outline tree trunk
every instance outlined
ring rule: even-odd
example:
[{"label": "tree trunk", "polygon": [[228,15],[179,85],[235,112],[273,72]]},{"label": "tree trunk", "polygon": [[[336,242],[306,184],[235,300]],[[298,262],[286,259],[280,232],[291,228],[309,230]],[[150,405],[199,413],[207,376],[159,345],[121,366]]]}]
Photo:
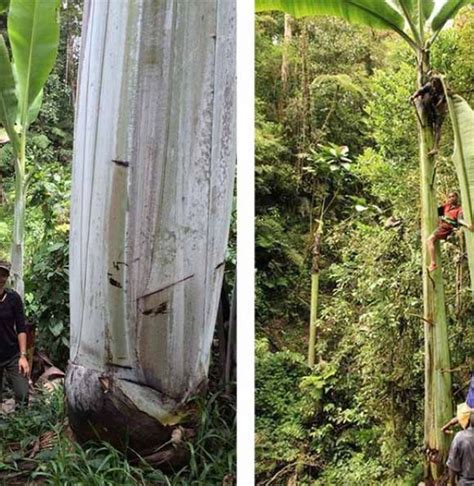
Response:
[{"label": "tree trunk", "polygon": [[[444,472],[449,446],[449,439],[440,429],[453,415],[451,389],[450,362],[448,342],[447,322],[440,250],[438,242],[436,246],[436,257],[439,268],[430,274],[427,269],[429,265],[429,257],[426,246],[427,237],[436,229],[438,220],[436,192],[435,188],[434,157],[428,154],[434,145],[434,132],[428,122],[427,115],[419,102],[419,111],[422,124],[419,128],[420,142],[421,200],[421,224],[423,267],[423,289],[425,341],[425,446],[429,451],[428,458],[430,459],[428,475],[437,480]],[[430,70],[428,54],[424,53],[419,60],[418,87],[422,86],[426,81],[426,74]]]},{"label": "tree trunk", "polygon": [[284,39],[282,61],[281,71],[282,91],[283,97],[285,97],[287,93],[288,86],[289,72],[289,58],[288,54],[289,48],[292,38],[292,19],[289,14],[285,14],[284,19]]},{"label": "tree trunk", "polygon": [[[300,44],[300,53],[302,65],[301,68],[301,124],[300,145],[299,150],[303,153],[307,148],[309,135],[311,131],[310,108],[310,93],[308,67],[308,45],[309,41],[308,28],[306,23],[303,20]],[[298,166],[298,173],[301,174],[302,164],[302,159],[299,159]]]},{"label": "tree trunk", "polygon": [[233,0],[208,0],[197,2],[182,0],[119,2],[112,0],[97,2],[88,0],[85,9],[75,131],[70,264],[71,322],[70,364],[65,382],[70,423],[80,441],[98,436],[120,447],[127,446],[145,456],[169,439],[188,410],[187,402],[206,384],[212,340],[222,282],[230,216],[235,157],[235,5]]},{"label": "tree trunk", "polygon": [[14,210],[13,233],[13,239],[11,249],[11,281],[13,287],[23,299],[24,293],[23,266],[24,260],[24,237],[25,215],[26,204],[25,171],[25,143],[22,141],[15,168],[15,193]]},{"label": "tree trunk", "polygon": [[289,49],[292,38],[292,18],[289,14],[285,14],[284,19],[284,28],[283,49],[282,53],[281,76],[281,95],[278,101],[278,111],[280,120],[283,120],[283,114],[288,94],[289,66]]},{"label": "tree trunk", "polygon": [[313,256],[312,260],[311,279],[311,295],[310,318],[309,340],[308,347],[308,364],[310,367],[315,365],[315,348],[316,338],[317,318],[319,287],[319,266],[321,241],[323,226],[322,215],[316,232],[312,250]]}]

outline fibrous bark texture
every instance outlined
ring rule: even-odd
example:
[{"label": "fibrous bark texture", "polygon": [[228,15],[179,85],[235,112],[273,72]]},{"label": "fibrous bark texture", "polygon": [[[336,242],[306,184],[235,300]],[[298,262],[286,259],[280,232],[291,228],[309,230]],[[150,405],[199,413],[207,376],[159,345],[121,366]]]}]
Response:
[{"label": "fibrous bark texture", "polygon": [[71,223],[70,279],[71,307],[71,363],[66,382],[70,420],[78,436],[87,439],[95,429],[104,440],[138,425],[138,430],[154,429],[142,420],[141,412],[157,422],[154,443],[169,440],[170,426],[162,422],[163,417],[174,416],[207,379],[211,345],[223,276],[230,215],[235,159],[235,0],[183,0],[87,1],[85,7],[75,134]]}]

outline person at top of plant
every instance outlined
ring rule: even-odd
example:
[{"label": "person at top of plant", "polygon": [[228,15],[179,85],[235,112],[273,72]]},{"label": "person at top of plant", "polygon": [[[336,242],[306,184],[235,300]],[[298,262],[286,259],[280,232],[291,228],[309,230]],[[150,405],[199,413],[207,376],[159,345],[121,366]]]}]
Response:
[{"label": "person at top of plant", "polygon": [[10,274],[10,264],[4,261],[0,261],[0,401],[1,397],[4,371],[13,388],[17,405],[23,405],[28,403],[28,385],[29,365],[26,351],[27,339],[22,299],[16,291],[5,287]]},{"label": "person at top of plant", "polygon": [[438,208],[438,214],[440,217],[437,229],[427,238],[427,245],[430,258],[430,264],[428,268],[429,272],[433,271],[437,268],[435,252],[435,242],[438,240],[446,240],[453,231],[460,226],[467,227],[470,231],[474,231],[474,225],[470,225],[462,219],[462,209],[459,203],[459,198],[457,192],[451,192],[448,196],[446,203],[442,206]]},{"label": "person at top of plant", "polygon": [[420,98],[420,102],[424,109],[427,115],[428,122],[433,131],[435,136],[433,149],[427,155],[435,155],[438,151],[441,134],[441,130],[447,109],[447,102],[442,81],[440,77],[431,71],[428,74],[429,81],[413,94],[409,99],[413,102],[418,98]]}]

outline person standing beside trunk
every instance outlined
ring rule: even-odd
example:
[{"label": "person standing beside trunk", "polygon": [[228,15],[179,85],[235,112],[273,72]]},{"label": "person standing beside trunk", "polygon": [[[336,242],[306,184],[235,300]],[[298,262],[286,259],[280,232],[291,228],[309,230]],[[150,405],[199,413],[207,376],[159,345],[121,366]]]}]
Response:
[{"label": "person standing beside trunk", "polygon": [[22,298],[15,290],[4,288],[10,275],[10,264],[4,261],[0,261],[0,401],[2,391],[4,373],[10,381],[13,388],[17,405],[26,405],[28,402],[28,387],[29,365],[26,352],[27,338]]},{"label": "person standing beside trunk", "polygon": [[[455,436],[451,445],[447,462],[449,470],[449,485],[453,486],[457,484],[459,486],[474,486],[474,413],[470,413],[468,429],[458,432]],[[458,480],[456,484],[456,477]]]}]

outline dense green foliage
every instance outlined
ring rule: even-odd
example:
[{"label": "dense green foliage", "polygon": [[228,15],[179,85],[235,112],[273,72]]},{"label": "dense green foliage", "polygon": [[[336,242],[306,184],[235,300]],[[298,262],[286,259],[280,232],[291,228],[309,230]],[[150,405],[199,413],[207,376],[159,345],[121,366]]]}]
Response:
[{"label": "dense green foliage", "polygon": [[[371,32],[334,19],[294,20],[291,42],[285,47],[283,14],[261,14],[257,17],[256,82],[257,103],[256,172],[257,345],[256,415],[258,477],[262,484],[276,477],[282,484],[292,478],[300,484],[415,484],[421,477],[423,430],[423,338],[420,237],[419,174],[415,113],[407,99],[415,90],[415,62],[408,47],[391,35]],[[462,402],[474,344],[473,311],[466,266],[457,236],[443,244],[452,367],[455,403]],[[446,74],[451,89],[472,101],[473,68],[468,46],[472,45],[474,14],[466,8],[453,27],[442,32],[431,58],[436,69]],[[320,302],[316,350],[319,363],[312,371],[305,364],[310,295],[311,241],[324,201],[327,205],[321,253]],[[451,159],[452,139],[446,120],[437,170],[439,202],[457,183]],[[317,162],[331,144],[348,147],[351,160],[344,175]],[[280,70],[286,52],[289,65],[286,86]],[[312,383],[304,391],[301,383]]]}]

